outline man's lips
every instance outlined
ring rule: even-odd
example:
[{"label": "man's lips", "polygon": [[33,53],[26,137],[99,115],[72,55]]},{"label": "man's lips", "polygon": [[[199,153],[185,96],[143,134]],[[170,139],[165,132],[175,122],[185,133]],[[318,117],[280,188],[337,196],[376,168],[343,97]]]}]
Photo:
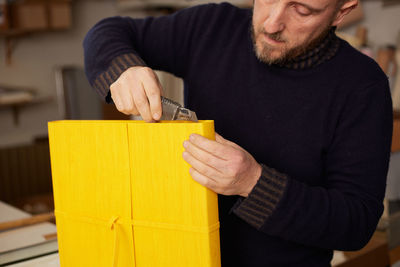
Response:
[{"label": "man's lips", "polygon": [[272,39],[269,35],[265,33],[261,33],[263,39],[268,43],[272,45],[280,45],[284,43],[284,41],[278,41],[274,39]]}]

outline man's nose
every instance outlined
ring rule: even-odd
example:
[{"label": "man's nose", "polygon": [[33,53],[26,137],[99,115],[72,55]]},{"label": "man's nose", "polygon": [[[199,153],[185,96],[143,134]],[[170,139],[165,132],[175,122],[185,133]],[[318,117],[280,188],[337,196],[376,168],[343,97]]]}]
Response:
[{"label": "man's nose", "polygon": [[285,27],[285,21],[284,23],[285,17],[285,8],[284,3],[281,3],[281,1],[278,1],[271,7],[269,15],[266,20],[265,20],[263,25],[264,29],[267,33],[271,34],[283,31]]}]

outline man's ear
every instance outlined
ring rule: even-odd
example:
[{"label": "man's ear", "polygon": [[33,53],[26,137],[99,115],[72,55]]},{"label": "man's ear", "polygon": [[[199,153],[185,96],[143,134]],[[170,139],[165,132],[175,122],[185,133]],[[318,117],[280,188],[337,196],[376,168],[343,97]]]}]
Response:
[{"label": "man's ear", "polygon": [[331,26],[336,26],[343,20],[344,16],[351,12],[352,10],[356,8],[358,4],[358,0],[349,0],[344,3],[343,3],[341,7],[339,7],[335,18]]}]

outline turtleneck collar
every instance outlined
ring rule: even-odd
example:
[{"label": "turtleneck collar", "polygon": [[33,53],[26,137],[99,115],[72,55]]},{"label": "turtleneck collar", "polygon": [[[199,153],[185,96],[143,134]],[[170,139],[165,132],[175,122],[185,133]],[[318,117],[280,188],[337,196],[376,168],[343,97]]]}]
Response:
[{"label": "turtleneck collar", "polygon": [[311,68],[317,66],[326,61],[330,59],[335,55],[338,50],[340,45],[340,41],[338,37],[337,37],[335,33],[336,27],[332,27],[332,29],[328,33],[326,37],[317,45],[313,48],[307,51],[303,54],[287,62],[278,65],[278,66],[287,68],[292,69],[304,69]]}]

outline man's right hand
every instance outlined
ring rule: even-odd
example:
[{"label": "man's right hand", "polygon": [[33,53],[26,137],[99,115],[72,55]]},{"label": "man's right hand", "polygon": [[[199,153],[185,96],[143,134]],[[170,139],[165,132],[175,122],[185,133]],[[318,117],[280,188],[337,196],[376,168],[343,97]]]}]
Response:
[{"label": "man's right hand", "polygon": [[127,115],[133,114],[134,115],[141,115],[143,119],[148,122],[151,122],[159,120],[162,114],[162,107],[161,103],[162,87],[155,72],[148,67],[136,66],[129,68],[121,74],[121,75],[110,87],[111,96],[117,109],[121,112]]}]

